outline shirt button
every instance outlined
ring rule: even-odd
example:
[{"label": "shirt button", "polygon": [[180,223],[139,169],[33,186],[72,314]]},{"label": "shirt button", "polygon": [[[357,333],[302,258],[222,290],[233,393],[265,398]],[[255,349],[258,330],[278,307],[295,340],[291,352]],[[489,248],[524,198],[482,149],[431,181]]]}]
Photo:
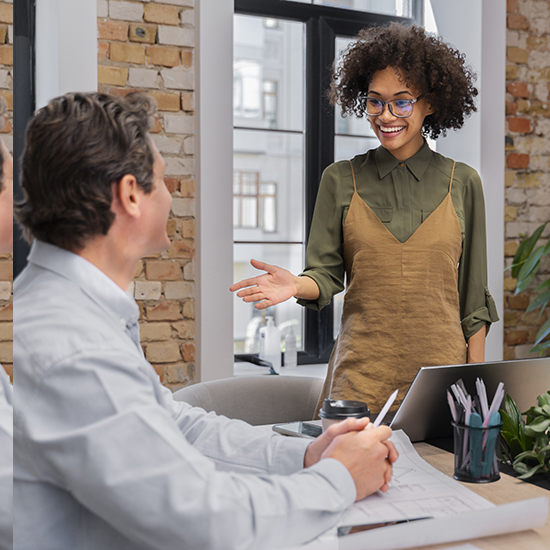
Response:
[{"label": "shirt button", "polygon": [[400,163],[400,167],[403,167],[401,168],[405,167],[405,164],[404,163]]}]

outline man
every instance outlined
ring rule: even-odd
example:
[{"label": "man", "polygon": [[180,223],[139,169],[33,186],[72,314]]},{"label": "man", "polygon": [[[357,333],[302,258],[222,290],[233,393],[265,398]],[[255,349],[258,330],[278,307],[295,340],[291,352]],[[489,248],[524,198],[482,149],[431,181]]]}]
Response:
[{"label": "man", "polygon": [[[13,445],[12,441],[13,429],[12,388],[9,378],[0,364],[0,550],[12,550],[12,507]],[[13,160],[2,139],[0,139],[0,254],[5,254],[11,252],[13,247]],[[0,117],[5,113],[6,107],[0,101]]]},{"label": "man", "polygon": [[172,201],[163,180],[165,166],[148,133],[153,108],[145,96],[133,94],[122,100],[102,94],[66,94],[38,112],[29,126],[22,166],[25,202],[18,207],[18,217],[28,237],[34,239],[28,265],[15,284],[15,354],[17,397],[15,412],[14,470],[15,543],[18,550],[129,549],[216,549],[273,548],[308,541],[333,525],[351,503],[379,489],[386,490],[397,453],[388,439],[390,428],[365,429],[366,420],[340,424],[308,446],[306,442],[282,437],[175,401],[144,357],[139,342],[138,307],[126,292],[140,258],[163,251],[170,245],[165,226]]}]

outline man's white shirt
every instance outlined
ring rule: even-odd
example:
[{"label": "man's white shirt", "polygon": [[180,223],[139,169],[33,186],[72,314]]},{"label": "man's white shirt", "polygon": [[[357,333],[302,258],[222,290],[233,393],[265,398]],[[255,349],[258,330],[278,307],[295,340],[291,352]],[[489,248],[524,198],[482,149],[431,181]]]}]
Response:
[{"label": "man's white shirt", "polygon": [[14,283],[15,311],[14,362],[16,366],[14,434],[14,539],[17,550],[39,550],[216,549],[274,548],[307,542],[332,526],[357,496],[351,475],[341,463],[329,458],[308,469],[302,469],[307,441],[283,437],[173,400],[171,392],[161,384],[156,373],[144,357],[139,340],[139,308],[133,299],[97,268],[79,256],[43,242],[34,241],[27,267]]}]

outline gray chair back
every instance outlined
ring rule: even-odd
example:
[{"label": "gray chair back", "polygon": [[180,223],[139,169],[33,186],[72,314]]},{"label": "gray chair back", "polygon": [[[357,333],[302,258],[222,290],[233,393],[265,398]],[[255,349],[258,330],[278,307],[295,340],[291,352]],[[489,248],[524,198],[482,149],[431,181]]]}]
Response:
[{"label": "gray chair back", "polygon": [[317,402],[320,396],[324,381],[320,378],[280,376],[260,376],[256,377],[239,377],[195,384],[177,391],[172,395],[176,401],[183,401],[206,410],[235,419],[241,419],[253,425],[261,425],[314,419]]}]

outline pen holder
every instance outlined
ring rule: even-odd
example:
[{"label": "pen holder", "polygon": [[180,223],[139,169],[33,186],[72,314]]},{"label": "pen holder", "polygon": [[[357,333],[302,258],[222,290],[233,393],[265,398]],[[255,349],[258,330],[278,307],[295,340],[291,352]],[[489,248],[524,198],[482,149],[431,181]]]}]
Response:
[{"label": "pen holder", "polygon": [[485,427],[479,427],[460,425],[452,422],[454,429],[454,478],[460,481],[476,483],[486,483],[496,481],[500,479],[498,462],[496,453],[499,445],[500,430],[503,424]]}]

